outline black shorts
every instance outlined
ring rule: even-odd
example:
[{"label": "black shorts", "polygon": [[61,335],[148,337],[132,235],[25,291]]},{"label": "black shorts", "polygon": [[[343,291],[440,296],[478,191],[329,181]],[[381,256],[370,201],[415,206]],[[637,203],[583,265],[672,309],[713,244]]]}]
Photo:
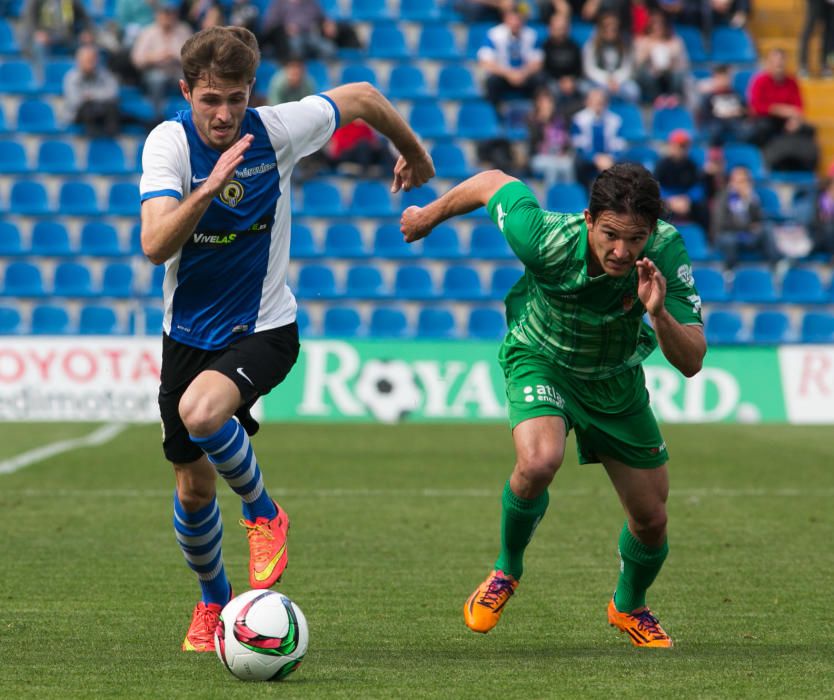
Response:
[{"label": "black shorts", "polygon": [[163,428],[163,450],[166,458],[173,463],[185,464],[195,461],[205,453],[192,442],[179,414],[179,403],[182,396],[195,377],[205,370],[215,370],[233,381],[240,391],[243,401],[236,415],[248,415],[249,410],[259,397],[266,394],[285,378],[297,360],[300,348],[297,323],[293,323],[286,326],[259,332],[240,338],[222,350],[204,350],[180,343],[163,334],[161,382],[158,398]]}]

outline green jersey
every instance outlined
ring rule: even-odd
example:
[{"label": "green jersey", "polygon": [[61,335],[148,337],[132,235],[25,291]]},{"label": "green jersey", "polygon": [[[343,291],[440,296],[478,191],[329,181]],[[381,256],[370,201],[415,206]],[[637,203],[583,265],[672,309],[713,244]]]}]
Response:
[{"label": "green jersey", "polygon": [[[638,277],[636,267],[623,277],[605,275],[591,276],[588,272],[588,232],[583,214],[562,214],[543,210],[528,186],[514,181],[502,187],[488,202],[488,211],[525,267],[525,272],[506,297],[506,312],[509,329],[504,345],[520,344],[574,373],[596,379],[613,376],[641,363],[658,345],[654,333],[643,321],[645,310],[637,295]],[[654,263],[667,280],[666,309],[681,324],[701,324],[700,298],[694,285],[690,261],[680,235],[671,224],[659,220],[642,254]]]}]

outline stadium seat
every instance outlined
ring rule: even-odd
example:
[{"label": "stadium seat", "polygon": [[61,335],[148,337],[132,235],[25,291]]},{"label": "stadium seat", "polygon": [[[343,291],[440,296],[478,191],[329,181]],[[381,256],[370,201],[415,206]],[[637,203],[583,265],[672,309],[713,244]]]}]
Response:
[{"label": "stadium seat", "polygon": [[276,61],[267,59],[262,59],[256,70],[255,76],[256,82],[256,91],[265,94],[272,78],[279,72],[280,68]]},{"label": "stadium seat", "polygon": [[26,173],[30,171],[28,166],[26,152],[22,144],[16,141],[4,140],[0,142],[0,172],[10,175]]},{"label": "stadium seat", "polygon": [[84,297],[91,296],[93,292],[91,273],[89,268],[81,263],[73,262],[61,263],[55,268],[53,290],[54,296],[77,297]]},{"label": "stadium seat", "polygon": [[583,186],[577,183],[555,183],[548,188],[546,199],[546,209],[553,211],[574,213],[583,211],[588,203],[588,197]]},{"label": "stadium seat", "polygon": [[96,305],[88,305],[81,308],[79,316],[79,333],[82,335],[112,335],[118,333],[118,319],[114,310],[110,306]]},{"label": "stadium seat", "polygon": [[9,212],[13,214],[34,216],[50,214],[51,210],[49,205],[47,192],[43,184],[34,180],[18,180],[12,184],[9,201]]},{"label": "stadium seat", "polygon": [[70,329],[70,319],[66,309],[57,305],[46,304],[36,306],[32,309],[30,332],[34,335],[64,335],[69,333]]},{"label": "stadium seat", "polygon": [[463,55],[457,46],[455,36],[451,28],[443,24],[424,24],[418,41],[417,56],[422,59],[428,59],[453,62],[463,60]]},{"label": "stadium seat", "polygon": [[421,338],[441,339],[457,337],[456,331],[455,318],[450,310],[442,308],[422,308],[419,312],[417,322],[417,336]]},{"label": "stadium seat", "polygon": [[462,180],[471,176],[474,172],[467,162],[465,153],[460,147],[453,143],[438,143],[431,150],[431,155],[435,168],[437,177],[443,178],[458,179]]},{"label": "stadium seat", "polygon": [[388,259],[407,259],[416,257],[417,253],[417,249],[414,245],[406,243],[400,230],[399,224],[383,224],[377,228],[374,235],[373,248],[372,253],[373,257]]},{"label": "stadium seat", "polygon": [[331,216],[338,216],[344,213],[338,188],[334,185],[326,182],[314,181],[307,181],[302,185],[303,199],[303,207],[300,213],[306,216],[326,217]]},{"label": "stadium seat", "polygon": [[682,237],[689,256],[692,261],[706,261],[715,259],[716,256],[710,248],[704,229],[698,224],[694,223],[679,223],[675,225]]},{"label": "stadium seat", "polygon": [[117,140],[106,138],[97,138],[89,141],[87,152],[86,167],[87,172],[94,174],[109,175],[126,175],[133,171],[127,166],[124,151]]},{"label": "stadium seat", "polygon": [[641,144],[639,145],[632,145],[621,151],[618,157],[618,162],[629,162],[638,163],[642,165],[651,172],[653,172],[660,157],[657,151],[650,144]]},{"label": "stadium seat", "polygon": [[455,258],[459,258],[463,256],[457,231],[451,224],[440,224],[433,229],[430,235],[423,239],[423,256],[427,258],[440,259]]},{"label": "stadium seat", "polygon": [[408,324],[406,316],[403,310],[395,307],[385,307],[381,308],[375,308],[372,312],[369,327],[369,336],[376,338],[405,338],[408,334]]},{"label": "stadium seat", "polygon": [[578,20],[572,20],[571,23],[570,35],[576,43],[582,46],[589,40],[594,31],[594,25],[589,22]]},{"label": "stadium seat", "polygon": [[326,231],[324,242],[324,255],[329,257],[342,258],[362,258],[367,257],[361,233],[355,225],[347,223],[332,224]]},{"label": "stadium seat", "polygon": [[308,334],[312,334],[310,330],[311,326],[311,322],[309,314],[305,308],[298,306],[296,313],[296,321],[299,334],[303,336]]},{"label": "stadium seat", "polygon": [[39,86],[29,61],[19,60],[11,60],[0,63],[0,91],[5,94],[11,93],[26,94],[33,94],[39,92]]},{"label": "stadium seat", "polygon": [[655,110],[653,113],[652,124],[652,138],[656,140],[665,142],[672,131],[678,129],[683,129],[692,134],[696,133],[694,121],[690,112],[685,107],[676,107]]},{"label": "stadium seat", "polygon": [[470,59],[476,59],[477,55],[479,49],[486,44],[488,31],[496,24],[490,23],[477,22],[469,25],[466,43],[466,57]]},{"label": "stadium seat", "polygon": [[6,119],[5,109],[1,101],[0,104],[0,134],[5,134],[9,131]]},{"label": "stadium seat", "polygon": [[139,217],[141,205],[138,184],[133,182],[118,182],[111,185],[108,197],[108,211],[109,215]]},{"label": "stadium seat", "polygon": [[385,284],[379,268],[373,265],[364,264],[354,266],[348,269],[346,277],[345,296],[349,298],[362,299],[377,299],[386,296]]},{"label": "stadium seat", "polygon": [[396,65],[392,70],[389,77],[389,85],[387,95],[390,99],[407,99],[409,100],[428,97],[430,93],[428,89],[424,73],[419,66],[408,64]]},{"label": "stadium seat", "polygon": [[680,24],[676,24],[674,31],[679,35],[685,45],[690,63],[696,64],[706,62],[709,58],[704,45],[703,35],[700,28],[693,26]]},{"label": "stadium seat", "polygon": [[141,123],[146,123],[151,122],[157,119],[156,111],[150,100],[139,92],[122,94],[120,91],[119,108],[123,116]]},{"label": "stadium seat", "polygon": [[711,42],[711,60],[716,63],[734,64],[753,63],[757,61],[757,52],[751,37],[745,29],[728,26],[719,26],[712,31]]},{"label": "stadium seat", "polygon": [[416,265],[409,265],[398,268],[395,273],[394,290],[394,295],[398,298],[408,301],[432,299],[436,296],[430,271],[424,267]]},{"label": "stadium seat", "polygon": [[21,297],[37,297],[44,296],[44,289],[42,277],[40,270],[36,265],[26,262],[12,262],[6,266],[3,291],[4,296]]},{"label": "stadium seat", "polygon": [[0,306],[0,335],[13,335],[21,332],[22,321],[20,313],[16,307],[4,306]]},{"label": "stadium seat", "polygon": [[726,283],[722,272],[713,268],[704,267],[700,267],[693,270],[696,287],[700,296],[704,302],[725,302],[729,300],[729,296],[726,289]]},{"label": "stadium seat", "polygon": [[157,298],[161,299],[163,296],[163,287],[166,271],[164,265],[157,265],[152,268],[148,286],[145,290],[145,295],[149,297]]},{"label": "stadium seat", "polygon": [[491,276],[490,289],[490,298],[497,300],[503,300],[512,287],[517,283],[524,273],[522,268],[514,266],[501,266],[494,269]]},{"label": "stadium seat", "polygon": [[332,86],[329,75],[328,69],[328,65],[323,61],[315,59],[308,59],[306,62],[307,73],[313,80],[318,91],[329,90]]},{"label": "stadium seat", "polygon": [[769,270],[758,268],[741,268],[736,271],[732,284],[731,297],[733,301],[749,303],[766,303],[775,302],[777,298],[772,276]]},{"label": "stadium seat", "polygon": [[180,95],[176,95],[168,98],[165,102],[162,109],[164,118],[169,119],[175,118],[177,116],[178,112],[187,110],[190,106],[188,102]]},{"label": "stadium seat", "polygon": [[781,203],[777,192],[772,188],[764,186],[759,186],[755,188],[756,193],[759,197],[763,212],[768,219],[782,219],[783,215],[781,207]]},{"label": "stadium seat", "polygon": [[791,342],[793,336],[790,326],[790,319],[784,312],[778,311],[763,311],[756,314],[753,320],[752,335],[753,342],[764,344],[778,344]]},{"label": "stadium seat", "polygon": [[785,274],[782,280],[781,301],[787,303],[805,304],[824,303],[828,301],[820,278],[816,271],[810,268],[791,268]]},{"label": "stadium seat", "polygon": [[12,26],[6,18],[0,18],[0,54],[8,56],[20,56],[20,48],[14,33]]},{"label": "stadium seat", "polygon": [[350,207],[350,213],[355,215],[373,217],[393,216],[395,212],[391,200],[389,188],[378,181],[360,181],[355,186]]},{"label": "stadium seat", "polygon": [[61,214],[72,216],[96,216],[102,213],[98,205],[95,189],[90,183],[77,181],[65,181],[61,187],[59,193],[59,210]]},{"label": "stadium seat", "polygon": [[734,90],[746,100],[750,81],[756,71],[753,69],[739,69],[733,74],[732,83]]},{"label": "stadium seat", "polygon": [[306,299],[325,298],[332,298],[336,292],[335,278],[332,270],[329,266],[317,264],[309,264],[302,267],[299,272],[296,291],[297,296]]},{"label": "stadium seat", "polygon": [[21,102],[18,107],[17,118],[17,132],[32,133],[53,134],[59,132],[54,112],[50,103],[37,99],[29,99]]},{"label": "stadium seat", "polygon": [[445,65],[438,74],[437,87],[437,97],[441,99],[451,99],[460,100],[481,98],[481,93],[470,70],[463,64],[457,64]]},{"label": "stadium seat", "polygon": [[39,145],[36,163],[36,169],[39,173],[48,174],[76,174],[80,172],[73,146],[68,142],[60,140],[44,140]]},{"label": "stadium seat", "polygon": [[378,87],[377,77],[375,71],[368,65],[356,63],[344,66],[341,73],[341,84],[360,82],[366,82]]},{"label": "stadium seat", "polygon": [[707,317],[705,324],[705,333],[708,343],[723,344],[731,344],[743,342],[743,322],[741,317],[736,311],[728,311],[719,310],[711,312]]},{"label": "stadium seat", "polygon": [[17,225],[12,222],[0,220],[0,257],[7,257],[21,255],[25,253],[23,247],[21,234]]},{"label": "stadium seat", "polygon": [[82,226],[80,238],[79,254],[94,256],[119,256],[123,254],[121,249],[118,232],[112,225],[99,221],[89,221]]},{"label": "stadium seat", "polygon": [[478,271],[473,267],[466,265],[451,265],[444,272],[443,277],[442,294],[445,299],[466,300],[473,300],[482,299],[484,295]]},{"label": "stadium seat", "polygon": [[36,221],[32,229],[30,247],[31,254],[41,257],[62,256],[71,256],[76,254],[71,245],[67,228],[61,222],[50,220]]},{"label": "stadium seat", "polygon": [[361,322],[361,318],[357,309],[352,307],[333,307],[325,309],[323,323],[323,335],[330,337],[346,337],[353,338],[360,334]]},{"label": "stadium seat", "polygon": [[438,139],[449,138],[451,135],[446,123],[445,115],[439,105],[433,102],[416,102],[412,108],[409,119],[409,123],[414,130],[424,139]]},{"label": "stadium seat", "polygon": [[290,246],[290,259],[316,258],[321,255],[316,244],[311,230],[307,225],[294,222],[292,224]]},{"label": "stadium seat", "polygon": [[404,60],[409,58],[411,53],[406,43],[403,33],[397,25],[392,23],[375,24],[371,30],[367,54],[369,59]]},{"label": "stadium seat", "polygon": [[416,22],[424,23],[443,19],[444,15],[443,10],[438,5],[437,0],[400,0],[399,7],[399,14],[401,19]]},{"label": "stadium seat", "polygon": [[648,140],[648,134],[645,128],[642,115],[638,106],[632,103],[616,100],[611,103],[610,107],[611,111],[617,114],[621,117],[622,121],[619,131],[619,136],[629,142],[638,142]]},{"label": "stadium seat", "polygon": [[421,186],[401,193],[400,208],[403,210],[411,206],[416,206],[423,207],[435,200],[438,196],[437,192],[432,185],[425,184]]},{"label": "stadium seat", "polygon": [[142,248],[141,239],[141,222],[137,222],[131,228],[129,238],[129,253],[132,255],[144,256],[144,252]]},{"label": "stadium seat", "polygon": [[801,341],[807,343],[820,343],[829,344],[834,343],[834,314],[813,312],[808,312],[803,316],[801,327]]},{"label": "stadium seat", "polygon": [[74,61],[70,59],[53,58],[44,63],[44,80],[41,88],[41,92],[57,95],[63,94],[63,83],[65,75],[74,67]]},{"label": "stadium seat", "polygon": [[467,327],[467,334],[470,338],[494,340],[500,339],[506,334],[507,328],[505,317],[503,313],[493,308],[473,308],[470,312]]},{"label": "stadium seat", "polygon": [[497,137],[500,132],[498,117],[492,104],[484,101],[468,101],[461,104],[457,117],[456,130],[456,136],[476,140],[484,140]]},{"label": "stadium seat", "polygon": [[745,143],[728,143],[724,145],[724,155],[727,171],[737,166],[743,166],[748,168],[753,178],[759,181],[767,176],[767,170],[760,150],[755,146]]},{"label": "stadium seat", "polygon": [[510,259],[515,258],[515,254],[510,247],[506,239],[497,227],[493,225],[483,225],[474,227],[471,232],[469,256],[476,259]]},{"label": "stadium seat", "polygon": [[133,285],[134,275],[132,267],[128,264],[124,263],[110,263],[103,269],[102,285],[100,293],[102,297],[125,298],[130,298],[133,294]]},{"label": "stadium seat", "polygon": [[391,15],[388,9],[386,0],[352,0],[349,16],[352,20],[357,21],[374,22],[391,19]]}]

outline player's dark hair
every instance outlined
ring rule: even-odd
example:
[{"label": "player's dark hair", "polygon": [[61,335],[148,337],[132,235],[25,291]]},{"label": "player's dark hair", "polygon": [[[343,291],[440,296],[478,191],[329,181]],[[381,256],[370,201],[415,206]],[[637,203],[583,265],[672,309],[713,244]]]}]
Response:
[{"label": "player's dark hair", "polygon": [[661,215],[663,208],[659,185],[646,168],[636,163],[618,163],[600,173],[592,185],[588,209],[594,222],[602,212],[608,211],[618,214],[627,214],[653,228]]},{"label": "player's dark hair", "polygon": [[201,78],[249,84],[254,80],[256,70],[260,61],[260,51],[255,35],[246,28],[237,26],[218,26],[199,31],[190,37],[184,44],[181,51],[181,56],[184,79],[191,90]]}]

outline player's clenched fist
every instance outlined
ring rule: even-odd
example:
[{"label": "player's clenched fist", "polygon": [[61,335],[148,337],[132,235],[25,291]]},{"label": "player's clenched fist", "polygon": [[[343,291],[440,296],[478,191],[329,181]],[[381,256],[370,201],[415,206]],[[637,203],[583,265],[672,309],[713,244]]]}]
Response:
[{"label": "player's clenched fist", "polygon": [[417,206],[410,206],[402,212],[400,224],[401,230],[406,242],[411,243],[424,238],[431,231],[432,227],[431,223],[427,221],[424,212],[424,208]]}]

